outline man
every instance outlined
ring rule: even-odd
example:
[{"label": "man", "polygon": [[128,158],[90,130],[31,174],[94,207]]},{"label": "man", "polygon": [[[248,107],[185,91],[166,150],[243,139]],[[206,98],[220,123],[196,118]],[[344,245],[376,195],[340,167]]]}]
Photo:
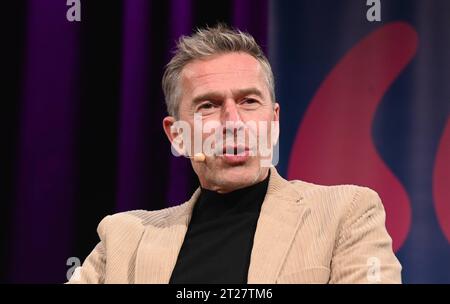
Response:
[{"label": "man", "polygon": [[[213,28],[206,28],[180,40],[175,55],[167,66],[163,79],[163,85],[169,116],[163,119],[163,127],[176,152],[191,158],[192,165],[201,183],[189,201],[179,206],[156,211],[133,211],[108,216],[101,221],[98,230],[101,241],[71,278],[70,283],[378,283],[401,283],[401,267],[392,250],[392,242],[385,228],[385,214],[379,196],[370,189],[351,185],[333,186],[322,186],[300,181],[287,181],[281,177],[273,166],[266,166],[260,143],[264,137],[272,150],[276,140],[273,122],[279,121],[280,107],[275,101],[274,82],[270,65],[259,47],[250,35],[220,25]],[[210,151],[206,153],[205,143],[212,134],[212,129],[204,130],[208,122],[216,126]],[[266,123],[267,129],[256,128],[249,122]],[[180,121],[194,131],[188,132],[177,127]],[[238,134],[244,134],[246,140],[236,143]],[[194,136],[200,136],[200,147],[190,144],[197,141]],[[247,140],[253,136],[257,141]],[[273,152],[267,157],[272,160]],[[198,130],[199,122],[203,129]]]}]

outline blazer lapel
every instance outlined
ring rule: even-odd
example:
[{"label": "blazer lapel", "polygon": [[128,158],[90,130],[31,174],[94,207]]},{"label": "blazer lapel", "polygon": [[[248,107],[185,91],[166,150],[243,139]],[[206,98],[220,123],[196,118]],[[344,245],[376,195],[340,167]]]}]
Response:
[{"label": "blazer lapel", "polygon": [[200,193],[200,189],[197,189],[192,196],[189,201],[177,207],[166,209],[164,214],[161,215],[161,219],[157,224],[153,218],[152,224],[144,224],[146,228],[139,247],[136,258],[136,272],[135,283],[169,283],[170,277],[176,263],[179,252],[183,243],[187,228],[191,218],[193,207]]},{"label": "blazer lapel", "polygon": [[[261,210],[256,229],[248,274],[248,283],[275,283],[294,238],[305,214],[306,209],[301,196],[290,183],[281,177],[273,166],[272,168],[268,188]],[[135,283],[168,283],[178,257],[191,217],[193,208],[200,193],[199,187],[192,196],[189,201],[179,206],[167,209],[162,212],[158,221],[153,218],[151,223],[143,223],[146,227],[136,254],[136,262]]]},{"label": "blazer lapel", "polygon": [[274,167],[272,167],[267,193],[261,209],[260,215],[257,223],[248,275],[248,283],[275,283],[280,272],[287,255],[288,251],[301,224],[307,209],[303,203],[303,197],[289,183],[279,175]]}]

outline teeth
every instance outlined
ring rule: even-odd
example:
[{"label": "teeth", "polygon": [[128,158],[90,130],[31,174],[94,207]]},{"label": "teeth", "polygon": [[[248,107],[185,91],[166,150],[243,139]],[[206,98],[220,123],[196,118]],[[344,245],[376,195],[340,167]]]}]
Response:
[{"label": "teeth", "polygon": [[236,147],[232,148],[228,147],[224,149],[224,154],[231,155],[240,155],[244,153],[245,151],[245,147]]}]

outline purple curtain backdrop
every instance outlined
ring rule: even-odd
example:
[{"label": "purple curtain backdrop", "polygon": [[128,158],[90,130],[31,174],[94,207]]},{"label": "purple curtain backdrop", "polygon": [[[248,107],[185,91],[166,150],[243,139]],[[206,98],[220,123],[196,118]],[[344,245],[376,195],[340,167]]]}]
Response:
[{"label": "purple curtain backdrop", "polygon": [[[9,203],[11,217],[10,242],[4,243],[3,280],[9,282],[66,282],[67,258],[74,256],[83,260],[96,243],[95,230],[99,220],[107,214],[134,209],[158,209],[179,204],[188,199],[197,185],[189,160],[172,156],[162,128],[162,120],[166,113],[160,83],[164,65],[169,61],[176,41],[182,35],[190,34],[195,28],[222,22],[251,32],[267,50],[267,1],[231,1],[217,6],[206,1],[174,0],[163,3],[145,0],[123,1],[110,13],[110,5],[81,1],[81,22],[69,22],[66,18],[67,6],[65,1],[47,0],[30,0],[17,12],[26,22],[23,44],[22,70],[16,86],[20,92],[16,116],[12,121],[18,124],[17,145],[13,148],[18,157],[11,167],[15,177]],[[96,151],[104,143],[109,143],[100,151]],[[109,184],[101,180],[112,180]]]},{"label": "purple curtain backdrop", "polygon": [[13,216],[13,250],[11,267],[12,281],[38,282],[47,277],[54,267],[50,265],[54,263],[64,265],[70,251],[73,218],[71,216],[74,204],[75,190],[74,186],[77,176],[77,169],[74,153],[76,143],[74,132],[77,126],[76,116],[78,95],[77,91],[79,58],[78,53],[79,25],[68,23],[64,13],[66,7],[63,2],[33,0],[28,2],[26,44],[23,84],[23,95],[21,100],[18,148],[18,176],[15,189],[16,201]]}]

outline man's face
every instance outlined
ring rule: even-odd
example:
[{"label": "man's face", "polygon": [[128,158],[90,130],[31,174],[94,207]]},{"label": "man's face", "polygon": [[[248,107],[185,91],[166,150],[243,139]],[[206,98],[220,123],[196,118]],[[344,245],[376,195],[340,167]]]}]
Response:
[{"label": "man's face", "polygon": [[[181,87],[181,101],[179,105],[179,120],[186,122],[191,126],[191,143],[194,143],[194,136],[200,136],[203,144],[209,138],[215,139],[211,145],[216,154],[207,154],[205,162],[192,162],[193,168],[199,178],[202,187],[219,192],[228,192],[251,185],[264,179],[267,175],[268,169],[267,165],[263,166],[261,161],[262,157],[257,147],[263,135],[271,148],[271,122],[279,120],[279,105],[272,102],[263,70],[259,62],[248,54],[238,52],[214,56],[205,60],[196,60],[186,65],[182,71],[180,83]],[[200,123],[204,127],[212,124],[220,127],[206,131],[194,133],[194,124],[199,128],[199,120],[194,122],[194,114],[201,115]],[[165,117],[164,124],[166,132],[172,141],[175,134],[169,135],[168,128],[174,119],[170,117]],[[262,122],[266,122],[267,129],[263,132],[259,127]],[[187,152],[191,155],[195,152],[192,144]],[[219,143],[217,133],[222,135]],[[249,140],[253,136],[254,140]]]}]

